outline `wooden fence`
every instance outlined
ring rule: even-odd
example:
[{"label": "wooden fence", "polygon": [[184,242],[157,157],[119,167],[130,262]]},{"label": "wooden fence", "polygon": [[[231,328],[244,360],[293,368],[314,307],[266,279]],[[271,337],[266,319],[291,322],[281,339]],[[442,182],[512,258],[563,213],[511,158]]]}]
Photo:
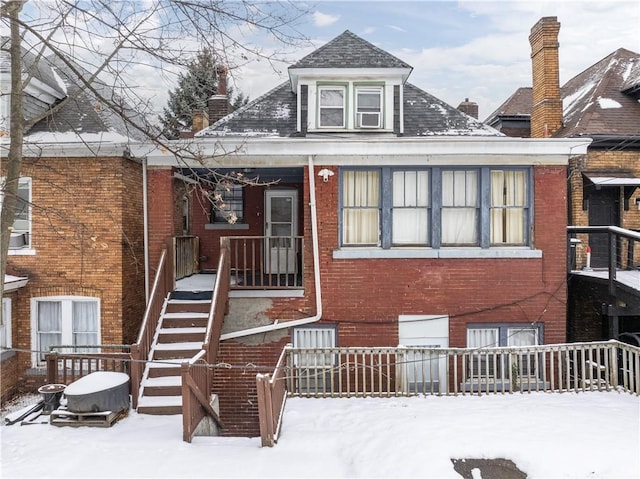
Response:
[{"label": "wooden fence", "polygon": [[534,391],[559,392],[601,391],[620,390],[640,396],[640,348],[616,341],[563,344],[521,347],[470,349],[460,348],[382,347],[378,348],[293,348],[290,344],[285,347],[273,374],[256,375],[262,446],[272,446],[276,443],[286,397],[395,397],[427,394],[444,395],[527,393]]},{"label": "wooden fence", "polygon": [[173,238],[173,248],[175,260],[174,264],[175,266],[174,274],[175,280],[177,280],[199,273],[199,237],[195,236],[178,236]]},{"label": "wooden fence", "polygon": [[63,384],[67,385],[82,377],[97,371],[106,371],[123,372],[130,375],[130,354],[125,352],[113,353],[60,353],[54,351],[46,355],[45,359],[47,371],[46,376],[46,380],[47,384]]}]

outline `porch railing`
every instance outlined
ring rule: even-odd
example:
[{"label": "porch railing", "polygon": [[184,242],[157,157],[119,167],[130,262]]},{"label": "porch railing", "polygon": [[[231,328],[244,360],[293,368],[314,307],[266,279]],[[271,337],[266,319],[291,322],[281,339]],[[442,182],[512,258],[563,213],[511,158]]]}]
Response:
[{"label": "porch railing", "polygon": [[261,445],[271,447],[277,442],[285,404],[287,395],[287,390],[286,386],[287,382],[287,367],[285,369],[287,349],[284,349],[280,356],[273,374],[258,374],[256,378],[260,433],[261,435]]},{"label": "porch railing", "polygon": [[[53,351],[45,355],[46,370],[46,380],[48,384],[63,384],[67,385],[87,375],[97,371],[108,371],[130,373],[131,355],[127,352],[100,352],[92,353],[88,352],[72,353]],[[95,346],[96,349],[114,349],[126,350],[129,346]]]},{"label": "porch railing", "polygon": [[232,289],[299,289],[304,287],[303,281],[304,249],[304,237],[300,236],[281,237],[253,236],[234,236],[229,238],[231,278]]},{"label": "porch railing", "polygon": [[175,257],[175,280],[177,280],[190,276],[199,272],[199,238],[196,236],[178,236],[173,238],[173,249]]},{"label": "porch railing", "polygon": [[173,254],[169,254],[170,249],[165,248],[162,252],[149,298],[138,337],[136,343],[131,346],[131,356],[132,360],[131,371],[132,408],[136,409],[137,405],[139,389],[145,365],[150,353],[158,321],[160,317],[165,300],[173,289],[175,284],[174,275]]},{"label": "porch railing", "polygon": [[215,362],[219,348],[219,340],[224,322],[224,318],[228,310],[228,300],[230,285],[230,271],[229,248],[229,242],[228,238],[221,238],[221,244],[220,253],[209,314],[203,348],[206,352],[206,361],[211,364]]},{"label": "porch railing", "polygon": [[[599,267],[609,269],[609,279],[614,282],[616,278],[616,270],[640,270],[640,232],[613,226],[567,226],[568,258],[567,264],[569,271],[579,270],[596,265],[596,260]],[[598,251],[592,250],[587,258],[587,249],[591,246],[590,241],[598,244]],[[595,254],[599,255],[596,259]]]},{"label": "porch railing", "polygon": [[420,394],[453,395],[542,391],[600,391],[618,388],[640,396],[640,348],[615,341],[482,349],[401,347],[395,348],[285,348],[288,395],[306,397],[410,396]]}]

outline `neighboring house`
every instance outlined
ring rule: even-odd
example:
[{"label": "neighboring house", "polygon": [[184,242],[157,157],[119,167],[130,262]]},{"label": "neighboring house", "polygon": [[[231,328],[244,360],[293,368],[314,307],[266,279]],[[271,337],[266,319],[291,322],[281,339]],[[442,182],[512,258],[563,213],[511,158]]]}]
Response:
[{"label": "neighboring house", "polygon": [[[19,187],[19,209],[11,237],[3,303],[2,346],[16,348],[11,351],[2,350],[2,399],[20,390],[31,390],[45,381],[43,358],[50,345],[72,345],[129,344],[135,340],[144,310],[144,267],[141,163],[130,158],[128,152],[130,139],[141,139],[140,133],[126,125],[96,95],[114,95],[108,86],[95,82],[96,92],[78,92],[80,83],[59,60],[41,59],[25,50],[23,57],[24,77],[32,76],[25,88],[24,108],[26,119],[43,117],[25,133],[22,172]],[[9,129],[8,123],[10,83],[9,55],[4,38],[0,54],[1,112],[0,155],[2,159],[0,178],[5,179]]]},{"label": "neighboring house", "polygon": [[[566,223],[567,165],[572,158],[584,156],[589,140],[509,138],[408,82],[412,66],[347,31],[289,67],[289,80],[195,134],[198,157],[178,161],[168,150],[147,152],[150,211],[150,265],[156,265],[164,238],[186,234],[199,236],[201,270],[216,269],[221,237],[231,238],[232,288],[218,361],[246,368],[216,368],[214,389],[220,396],[221,413],[230,433],[255,435],[258,427],[255,400],[255,371],[272,367],[286,342],[299,346],[382,346],[413,345],[476,348],[566,342]],[[258,179],[252,187],[225,181],[210,190],[199,188],[201,179],[212,180],[212,171]],[[206,197],[217,194],[225,206],[222,212],[212,208]],[[236,221],[227,222],[231,210]]]},{"label": "neighboring house", "polygon": [[[533,87],[519,89],[493,113],[485,121],[508,136],[591,139],[586,155],[573,157],[569,164],[569,177],[568,224],[580,226],[609,225],[634,230],[640,229],[640,147],[640,54],[621,48],[608,55],[568,81],[559,88],[558,35],[560,24],[555,17],[545,17],[533,27],[530,38],[532,50]],[[606,291],[599,302],[593,298],[584,298],[576,303],[570,326],[570,340],[594,340],[613,337],[613,325],[601,313],[601,303],[609,301]],[[606,234],[581,235],[582,244],[577,247],[577,266],[584,266],[588,245],[591,252],[591,267],[602,268],[608,265],[609,240]],[[620,332],[640,330],[640,318],[628,316],[619,325]],[[588,316],[596,322],[583,323],[582,319]],[[637,296],[633,301],[638,304]]]}]

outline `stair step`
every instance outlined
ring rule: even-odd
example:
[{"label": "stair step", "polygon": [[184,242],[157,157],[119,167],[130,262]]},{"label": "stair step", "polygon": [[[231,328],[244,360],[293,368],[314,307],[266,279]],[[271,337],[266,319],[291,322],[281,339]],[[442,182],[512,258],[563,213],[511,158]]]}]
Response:
[{"label": "stair step", "polygon": [[156,344],[152,349],[155,351],[163,350],[164,351],[170,350],[171,351],[199,350],[202,349],[203,343],[201,340],[196,342],[190,342],[168,343],[164,343]]},{"label": "stair step", "polygon": [[168,301],[166,308],[166,313],[185,312],[195,312],[208,313],[210,309],[211,305],[211,301],[207,300],[172,300],[174,299]]},{"label": "stair step", "polygon": [[208,322],[208,317],[198,317],[196,318],[192,317],[188,318],[180,317],[168,317],[165,315],[162,321],[162,327],[168,329],[187,327],[206,327]]},{"label": "stair step", "polygon": [[156,397],[173,396],[177,396],[182,394],[182,385],[176,386],[145,386],[143,392],[143,397]]},{"label": "stair step", "polygon": [[137,412],[143,414],[167,415],[180,414],[182,413],[182,396],[144,396],[139,399],[138,403]]},{"label": "stair step", "polygon": [[181,376],[166,376],[160,377],[148,378],[143,381],[143,388],[152,387],[162,387],[181,386]]},{"label": "stair step", "polygon": [[206,331],[206,327],[175,327],[171,328],[162,328],[159,332],[158,343],[163,343],[194,342],[203,341],[205,336]]},{"label": "stair step", "polygon": [[175,318],[182,319],[203,318],[208,318],[208,313],[202,312],[180,311],[182,312],[165,312],[162,318]]},{"label": "stair step", "polygon": [[187,362],[192,358],[181,358],[177,359],[168,359],[160,361],[147,362],[147,372],[149,378],[154,378],[180,375],[180,367],[182,363]]}]

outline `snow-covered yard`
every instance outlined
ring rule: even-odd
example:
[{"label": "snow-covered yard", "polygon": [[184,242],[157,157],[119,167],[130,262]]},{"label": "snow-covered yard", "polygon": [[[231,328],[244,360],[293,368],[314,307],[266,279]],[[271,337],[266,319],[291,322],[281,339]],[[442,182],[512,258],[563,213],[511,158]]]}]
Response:
[{"label": "snow-covered yard", "polygon": [[196,437],[191,445],[183,442],[180,416],[141,416],[133,412],[110,428],[89,428],[57,427],[46,424],[2,426],[2,477],[58,477],[62,478],[133,477],[399,477],[460,478],[453,468],[451,458],[509,458],[531,478],[640,478],[640,397],[610,391],[559,394],[541,393],[485,396],[427,397],[383,399],[289,399],[280,440],[274,448],[261,448],[259,438]]}]

